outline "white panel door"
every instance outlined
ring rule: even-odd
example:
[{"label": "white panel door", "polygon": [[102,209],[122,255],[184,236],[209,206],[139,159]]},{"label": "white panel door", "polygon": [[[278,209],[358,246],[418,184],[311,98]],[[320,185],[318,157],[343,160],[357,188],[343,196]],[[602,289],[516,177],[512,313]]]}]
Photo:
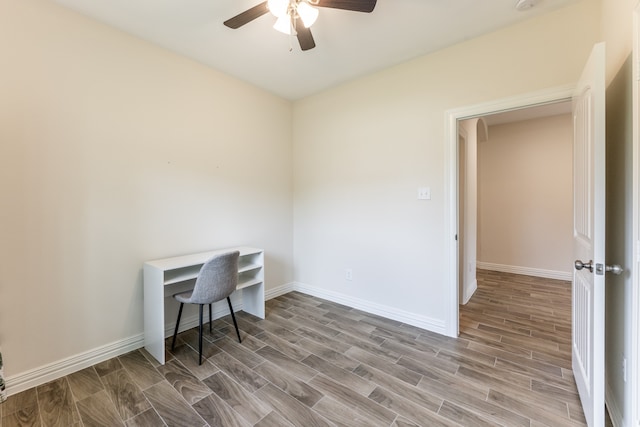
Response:
[{"label": "white panel door", "polygon": [[574,137],[574,237],[573,250],[576,261],[573,279],[573,302],[572,367],[587,423],[591,427],[604,426],[604,370],[605,248],[605,46],[601,43],[595,45],[578,84],[573,99]]}]

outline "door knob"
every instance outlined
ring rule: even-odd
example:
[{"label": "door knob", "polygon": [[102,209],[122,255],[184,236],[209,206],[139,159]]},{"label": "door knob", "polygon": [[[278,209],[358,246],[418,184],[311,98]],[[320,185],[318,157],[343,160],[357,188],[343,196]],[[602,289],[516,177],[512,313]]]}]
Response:
[{"label": "door knob", "polygon": [[584,268],[588,269],[591,272],[593,272],[593,262],[591,259],[588,263],[584,263],[580,260],[576,260],[574,264],[575,269],[577,270],[581,270]]},{"label": "door knob", "polygon": [[605,267],[605,271],[613,273],[615,275],[619,275],[623,273],[624,271],[624,269],[619,265],[615,264],[613,265],[606,265]]},{"label": "door knob", "polygon": [[[616,264],[612,265],[607,265],[603,266],[603,264],[596,264],[596,273],[599,275],[603,275],[605,271],[613,273],[614,275],[618,275],[623,274],[624,270],[621,266]],[[588,269],[592,273],[594,267],[591,259],[588,263],[584,263],[580,260],[575,260],[574,266],[576,270],[581,270],[584,268]]]}]

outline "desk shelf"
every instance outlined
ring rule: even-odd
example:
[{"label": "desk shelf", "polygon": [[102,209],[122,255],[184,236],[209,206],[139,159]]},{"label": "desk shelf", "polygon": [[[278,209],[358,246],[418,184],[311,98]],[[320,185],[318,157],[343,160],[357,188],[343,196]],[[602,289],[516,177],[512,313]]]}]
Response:
[{"label": "desk shelf", "polygon": [[198,265],[182,268],[169,270],[165,271],[163,283],[165,286],[189,281],[196,279],[201,268],[203,264],[198,264]]},{"label": "desk shelf", "polygon": [[239,266],[239,273],[241,274],[247,272],[263,268],[262,267],[262,265],[253,263],[254,264],[248,264],[243,266]]},{"label": "desk shelf", "polygon": [[172,325],[165,324],[165,306],[166,300],[176,294],[193,288],[196,279],[203,264],[215,255],[236,250],[240,251],[238,274],[238,284],[234,293],[239,293],[242,298],[242,310],[258,317],[264,318],[264,254],[262,249],[247,247],[230,248],[144,262],[144,316],[145,348],[163,365],[165,361],[164,340],[170,334],[166,334],[165,330],[172,330]]},{"label": "desk shelf", "polygon": [[259,285],[262,283],[262,279],[251,279],[243,281],[239,281],[238,286],[237,284],[236,290],[239,290],[254,286]]}]

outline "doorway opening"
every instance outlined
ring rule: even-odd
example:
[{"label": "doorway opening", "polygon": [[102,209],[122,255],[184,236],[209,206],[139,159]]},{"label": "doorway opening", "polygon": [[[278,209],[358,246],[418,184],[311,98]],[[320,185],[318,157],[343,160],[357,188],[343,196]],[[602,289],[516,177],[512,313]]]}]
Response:
[{"label": "doorway opening", "polygon": [[572,202],[573,126],[571,116],[571,102],[564,101],[473,118],[459,121],[458,178],[458,275],[460,304],[466,304],[477,288],[476,269],[487,270],[554,279],[571,280],[572,234],[573,207]]},{"label": "doorway opening", "polygon": [[[534,107],[549,107],[553,105],[570,101],[573,90],[572,85],[493,102],[451,110],[446,113],[447,124],[446,133],[446,170],[447,205],[448,233],[445,245],[450,260],[448,268],[450,280],[448,303],[447,335],[457,338],[459,331],[459,318],[460,282],[458,234],[459,219],[458,215],[459,209],[458,184],[460,171],[459,164],[459,124],[461,120],[472,119],[501,113],[520,114],[530,113],[527,109]],[[468,234],[463,237],[468,241]],[[465,152],[468,158],[468,148]]]},{"label": "doorway opening", "polygon": [[[562,370],[571,370],[571,271],[573,216],[573,123],[571,117],[571,102],[565,99],[457,119],[458,140],[457,165],[458,263],[459,333],[469,349],[500,356],[496,365],[530,378],[532,395],[544,394],[544,381],[534,375],[536,369],[549,369],[552,378],[557,375],[556,402],[544,402],[544,407],[553,415],[553,404],[563,402],[570,407],[569,419],[584,422],[585,417],[580,405],[575,405],[572,394],[575,384],[572,378],[563,378]],[[550,246],[548,235],[560,235],[556,245]],[[531,364],[532,370],[525,372],[528,368],[518,368]],[[483,138],[473,137],[485,133]]]}]

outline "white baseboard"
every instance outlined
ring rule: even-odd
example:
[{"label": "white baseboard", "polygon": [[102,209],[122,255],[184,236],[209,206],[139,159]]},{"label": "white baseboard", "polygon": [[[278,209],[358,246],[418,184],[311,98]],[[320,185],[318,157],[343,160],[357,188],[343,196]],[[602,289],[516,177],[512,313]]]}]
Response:
[{"label": "white baseboard", "polygon": [[265,292],[265,301],[285,294],[295,290],[295,283],[291,282],[290,283],[279,286],[275,288],[272,288],[266,291]]},{"label": "white baseboard", "polygon": [[477,280],[474,280],[470,287],[464,287],[464,291],[462,305],[466,305],[474,294],[477,289]]},{"label": "white baseboard", "polygon": [[296,282],[293,290],[341,304],[390,319],[398,321],[434,332],[444,335],[446,330],[444,321],[430,318],[388,306],[357,298],[340,293],[302,283]]},{"label": "white baseboard", "polygon": [[[265,301],[287,293],[294,290],[294,283],[288,283],[265,291]],[[185,316],[181,319],[179,333],[198,326],[199,322],[198,315]],[[214,320],[229,314],[228,307],[224,301],[213,305],[213,310],[212,317]],[[165,326],[165,338],[173,335],[174,331],[174,319],[165,319],[169,321]],[[234,312],[243,310],[242,299],[238,297],[237,299],[231,296]],[[206,321],[208,321],[208,313],[205,308],[205,313]]]},{"label": "white baseboard", "polygon": [[[285,294],[294,290],[294,283],[288,283],[265,291],[265,301],[279,296]],[[180,324],[179,333],[198,326],[199,322],[198,315],[190,315],[182,318]],[[218,304],[214,304],[214,310],[211,316],[214,320],[229,314],[229,310],[225,302]],[[170,321],[165,326],[165,338],[173,335],[174,331],[174,319],[166,319]],[[242,301],[239,297],[236,301],[232,295],[232,303],[234,310],[234,312],[241,311],[243,307]],[[205,317],[208,315],[205,308]],[[208,321],[208,316],[205,320]]]},{"label": "white baseboard", "polygon": [[518,274],[553,279],[571,281],[573,276],[571,272],[549,270],[526,267],[497,264],[478,261],[476,265],[478,269]]},{"label": "white baseboard", "polygon": [[615,399],[609,382],[607,380],[606,384],[605,399],[605,403],[606,411],[608,411],[613,427],[625,427],[623,415]]},{"label": "white baseboard", "polygon": [[7,377],[5,379],[7,390],[9,396],[67,375],[112,358],[140,348],[144,346],[144,334],[140,334],[108,344],[74,356],[57,361],[23,373]]},{"label": "white baseboard", "polygon": [[[105,345],[34,369],[5,378],[8,395],[13,395],[33,387],[37,386],[129,352],[144,347],[144,334],[139,334],[134,336]],[[316,287],[300,283],[288,283],[265,291],[265,301],[295,290],[307,294],[345,305],[370,313],[378,315],[441,334],[445,334],[445,326],[444,321],[429,318],[405,311]],[[198,315],[182,318],[180,331],[189,329],[198,325]],[[215,319],[228,314],[228,308],[214,308],[213,317]],[[234,311],[243,309],[241,301],[233,301]],[[165,336],[171,336],[173,332],[173,326],[165,327]]]},{"label": "white baseboard", "polygon": [[[17,375],[9,376],[5,378],[7,392],[9,396],[78,371],[90,366],[144,347],[144,333],[137,335],[60,360]],[[181,319],[180,332],[198,326],[198,314],[185,316]],[[212,315],[214,319],[227,315],[229,311],[226,305],[214,304],[214,311]],[[170,321],[165,327],[165,337],[171,336],[174,331]],[[234,310],[242,310],[242,300],[235,301],[232,296]]]}]

